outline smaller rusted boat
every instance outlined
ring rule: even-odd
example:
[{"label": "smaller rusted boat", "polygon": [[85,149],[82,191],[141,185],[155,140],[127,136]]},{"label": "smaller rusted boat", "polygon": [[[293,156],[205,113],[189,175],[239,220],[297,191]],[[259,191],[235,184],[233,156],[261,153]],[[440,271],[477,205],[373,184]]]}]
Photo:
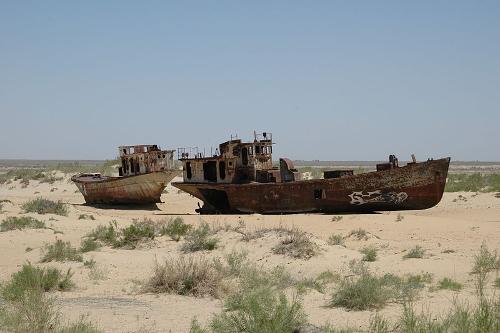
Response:
[{"label": "smaller rusted boat", "polygon": [[142,204],[157,203],[161,202],[160,197],[164,189],[173,178],[181,174],[181,171],[175,168],[174,163],[174,150],[162,150],[156,145],[137,145],[135,146],[119,146],[119,153],[121,161],[121,165],[118,169],[119,176],[115,177],[109,176],[105,176],[99,173],[84,173],[73,176],[71,179],[77,186],[84,197],[86,202],[90,204]]},{"label": "smaller rusted boat", "polygon": [[254,213],[271,214],[317,212],[333,213],[338,212],[363,212],[425,209],[435,206],[442,198],[450,162],[450,158],[432,159],[418,163],[415,158],[404,166],[399,166],[398,159],[391,154],[388,162],[377,164],[377,171],[358,174],[354,174],[353,170],[336,170],[326,171],[323,179],[302,180],[301,175],[289,159],[281,158],[278,167],[273,166],[272,157],[272,133],[254,134],[254,142],[243,142],[238,139],[232,139],[219,145],[214,154],[208,156],[182,148],[178,149],[178,158],[183,164],[183,182],[174,182],[172,185],[202,200],[205,205],[195,211],[202,213]]}]

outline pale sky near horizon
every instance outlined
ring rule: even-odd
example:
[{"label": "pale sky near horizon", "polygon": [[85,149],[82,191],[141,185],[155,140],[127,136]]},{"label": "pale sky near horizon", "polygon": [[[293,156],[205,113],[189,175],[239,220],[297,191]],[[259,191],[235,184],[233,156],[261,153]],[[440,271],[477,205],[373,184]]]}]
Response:
[{"label": "pale sky near horizon", "polygon": [[311,160],[384,160],[391,152],[406,161],[413,152],[421,159],[451,156],[453,160],[500,161],[500,1],[135,1],[0,1],[0,158],[53,159],[103,159],[116,157],[116,146],[124,144],[153,143],[166,148],[197,146],[208,150],[236,133],[243,139],[251,139],[253,130],[273,132],[275,157]]}]

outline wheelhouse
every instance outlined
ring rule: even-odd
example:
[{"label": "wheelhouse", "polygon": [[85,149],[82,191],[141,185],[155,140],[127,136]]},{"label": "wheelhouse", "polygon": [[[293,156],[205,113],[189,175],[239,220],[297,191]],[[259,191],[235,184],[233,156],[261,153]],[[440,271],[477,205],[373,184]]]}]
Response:
[{"label": "wheelhouse", "polygon": [[[198,151],[196,148],[177,148],[178,158],[183,163],[183,174],[184,182],[189,183],[237,183],[260,182],[264,183],[296,180],[300,179],[300,174],[294,169],[293,164],[289,159],[280,159],[280,168],[274,167],[272,157],[273,148],[272,138],[272,134],[267,132],[259,133],[254,132],[254,138],[253,142],[244,142],[240,139],[231,138],[230,140],[220,144],[213,154],[206,156]],[[282,164],[286,170],[283,172]]]},{"label": "wheelhouse", "polygon": [[119,176],[129,176],[154,172],[162,171],[174,168],[174,150],[162,150],[156,145],[135,145],[133,146],[121,146],[118,148],[121,161],[121,165],[119,168]]}]

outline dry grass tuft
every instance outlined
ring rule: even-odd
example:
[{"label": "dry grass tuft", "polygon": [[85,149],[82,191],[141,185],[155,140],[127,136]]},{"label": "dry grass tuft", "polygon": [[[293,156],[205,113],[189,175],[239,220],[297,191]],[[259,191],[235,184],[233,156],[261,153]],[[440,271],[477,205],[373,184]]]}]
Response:
[{"label": "dry grass tuft", "polygon": [[377,249],[373,246],[366,246],[368,247],[364,247],[360,252],[364,255],[362,259],[364,261],[368,262],[372,262],[376,261],[377,257]]},{"label": "dry grass tuft", "polygon": [[310,235],[304,232],[297,229],[294,229],[276,246],[272,249],[273,253],[278,254],[286,255],[295,258],[303,259],[307,260],[316,255],[320,252],[319,246],[312,241]]},{"label": "dry grass tuft", "polygon": [[184,256],[177,259],[167,259],[164,264],[155,263],[153,274],[145,284],[143,288],[143,292],[162,293],[170,293],[182,295],[204,296],[209,295],[215,297],[220,297],[224,289],[223,274],[215,268],[214,263],[202,257]]},{"label": "dry grass tuft", "polygon": [[349,234],[348,237],[353,237],[357,239],[358,240],[368,240],[369,236],[367,231],[361,228],[360,228],[352,230]]},{"label": "dry grass tuft", "polygon": [[425,254],[425,249],[418,245],[408,250],[408,252],[402,257],[405,259],[413,259],[411,258],[419,259],[423,258]]},{"label": "dry grass tuft", "polygon": [[328,239],[327,242],[329,245],[334,245],[345,246],[345,241],[343,236],[339,234],[331,234]]}]

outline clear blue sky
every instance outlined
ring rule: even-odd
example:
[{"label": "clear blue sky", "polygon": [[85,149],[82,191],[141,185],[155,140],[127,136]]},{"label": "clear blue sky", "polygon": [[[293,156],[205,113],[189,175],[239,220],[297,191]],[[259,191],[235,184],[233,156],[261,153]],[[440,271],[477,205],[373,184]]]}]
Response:
[{"label": "clear blue sky", "polygon": [[250,138],[254,129],[272,131],[276,142],[275,155],[299,159],[342,160],[379,160],[394,152],[403,160],[413,153],[419,158],[450,156],[456,160],[500,160],[500,1],[129,1],[4,1],[0,1],[0,158],[93,159],[113,158],[119,144],[156,143],[166,147],[197,146],[211,148],[236,133],[242,138]]}]

